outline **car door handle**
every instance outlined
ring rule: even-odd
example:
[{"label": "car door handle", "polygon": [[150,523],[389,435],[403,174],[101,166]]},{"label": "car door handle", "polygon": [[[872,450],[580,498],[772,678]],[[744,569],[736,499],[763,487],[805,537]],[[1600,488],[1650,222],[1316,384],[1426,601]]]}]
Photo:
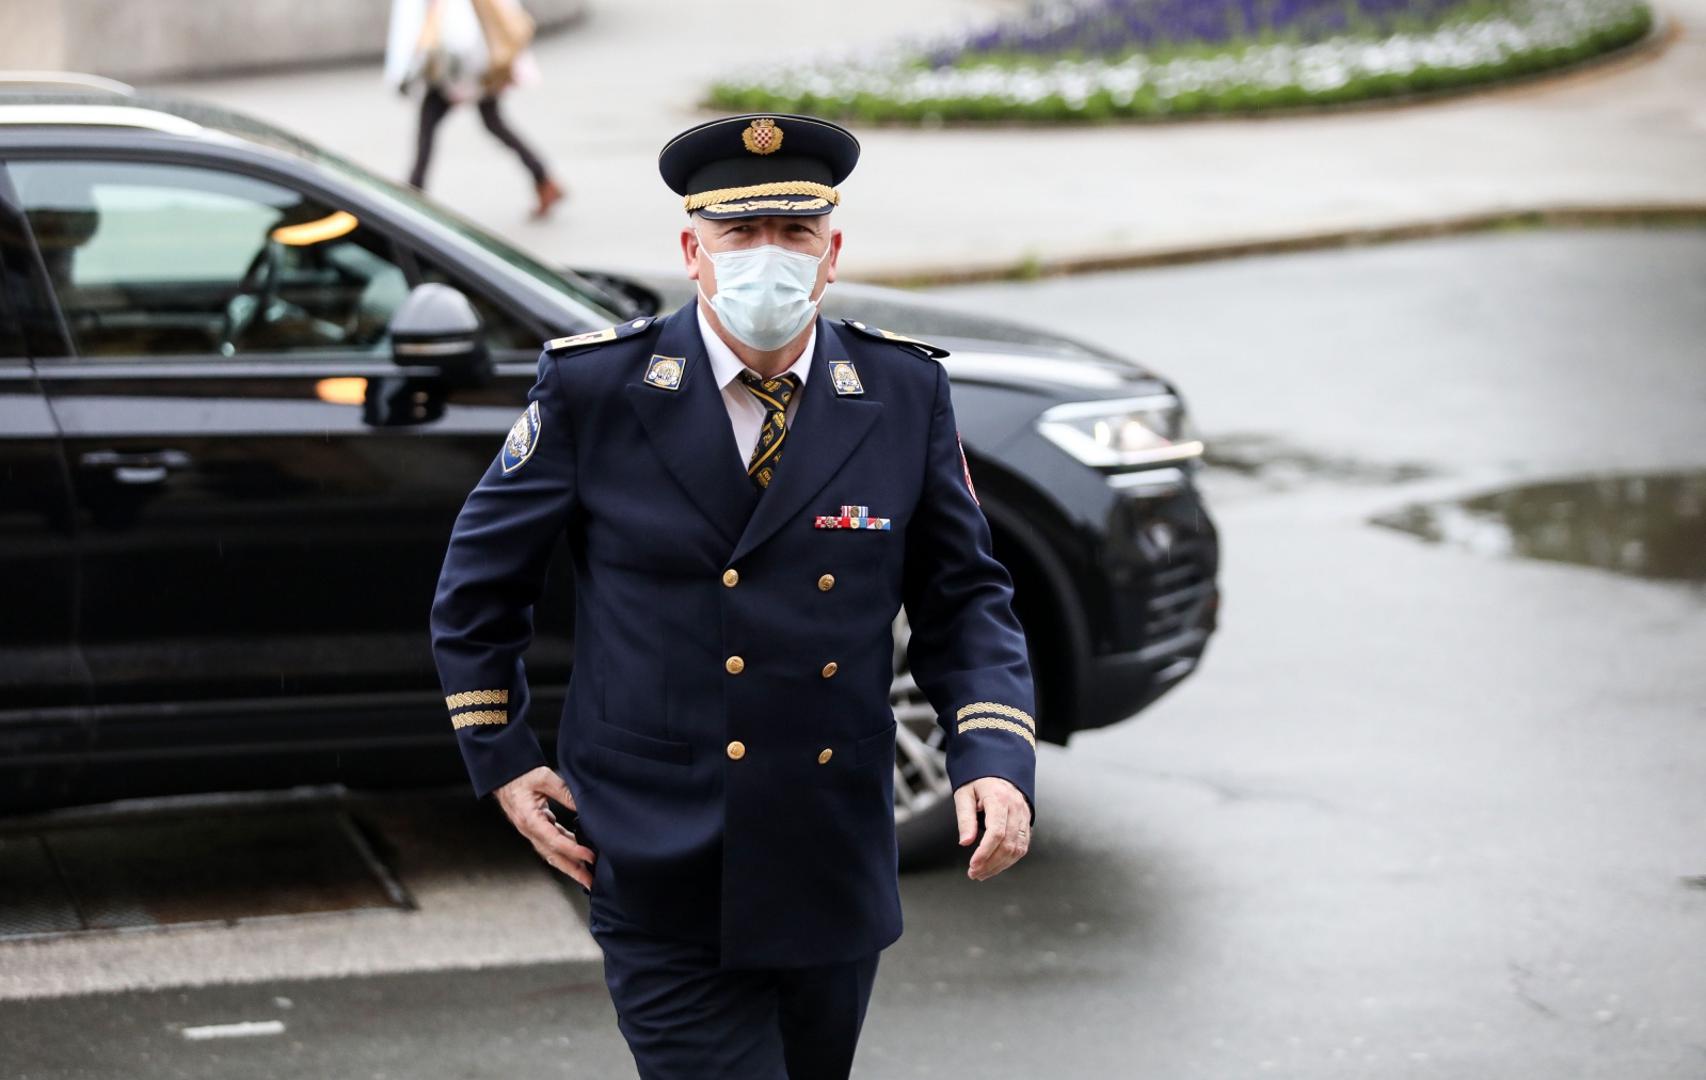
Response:
[{"label": "car door handle", "polygon": [[86,452],[79,457],[79,463],[83,468],[107,470],[118,483],[135,485],[147,485],[162,483],[172,471],[187,468],[192,460],[189,454],[175,448],[149,451],[125,452],[107,450]]}]

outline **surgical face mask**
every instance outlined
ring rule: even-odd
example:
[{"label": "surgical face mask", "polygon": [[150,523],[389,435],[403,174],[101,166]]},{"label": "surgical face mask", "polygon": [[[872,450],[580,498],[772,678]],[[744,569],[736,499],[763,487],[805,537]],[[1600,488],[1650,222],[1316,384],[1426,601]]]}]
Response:
[{"label": "surgical face mask", "polygon": [[718,252],[711,252],[700,239],[700,245],[713,264],[718,292],[707,298],[701,284],[698,294],[709,304],[723,326],[740,341],[759,351],[771,351],[781,348],[805,330],[816,315],[817,297],[812,296],[819,268],[833,246],[828,241],[823,255],[815,257],[774,245]]}]

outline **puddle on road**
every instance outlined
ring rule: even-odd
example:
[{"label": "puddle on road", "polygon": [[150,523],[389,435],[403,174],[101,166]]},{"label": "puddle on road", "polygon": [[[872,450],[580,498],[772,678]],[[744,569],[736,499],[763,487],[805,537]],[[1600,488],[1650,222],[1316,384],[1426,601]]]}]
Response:
[{"label": "puddle on road", "polygon": [[1706,582],[1706,471],[1613,476],[1535,483],[1480,495],[1457,502],[1415,505],[1371,519],[1375,524],[1404,531],[1432,542],[1449,544],[1483,553],[1574,563],[1657,580]]}]

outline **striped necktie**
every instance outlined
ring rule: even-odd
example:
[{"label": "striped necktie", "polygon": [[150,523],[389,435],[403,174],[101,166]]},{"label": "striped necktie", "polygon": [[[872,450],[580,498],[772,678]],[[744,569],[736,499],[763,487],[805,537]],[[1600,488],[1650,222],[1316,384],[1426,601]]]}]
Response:
[{"label": "striped necktie", "polygon": [[791,372],[772,379],[762,380],[744,371],[739,377],[743,386],[766,410],[759,434],[749,460],[748,475],[760,489],[768,488],[781,459],[784,444],[788,433],[785,410],[789,401],[800,385],[798,377]]}]

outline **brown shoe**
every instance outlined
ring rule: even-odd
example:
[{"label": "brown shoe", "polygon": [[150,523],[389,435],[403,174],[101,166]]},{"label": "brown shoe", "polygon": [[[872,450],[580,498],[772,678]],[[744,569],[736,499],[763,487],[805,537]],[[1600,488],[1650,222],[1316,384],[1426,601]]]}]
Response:
[{"label": "brown shoe", "polygon": [[546,217],[554,205],[565,197],[565,191],[553,180],[548,178],[536,185],[536,191],[538,202],[532,214],[533,219],[542,219]]}]

